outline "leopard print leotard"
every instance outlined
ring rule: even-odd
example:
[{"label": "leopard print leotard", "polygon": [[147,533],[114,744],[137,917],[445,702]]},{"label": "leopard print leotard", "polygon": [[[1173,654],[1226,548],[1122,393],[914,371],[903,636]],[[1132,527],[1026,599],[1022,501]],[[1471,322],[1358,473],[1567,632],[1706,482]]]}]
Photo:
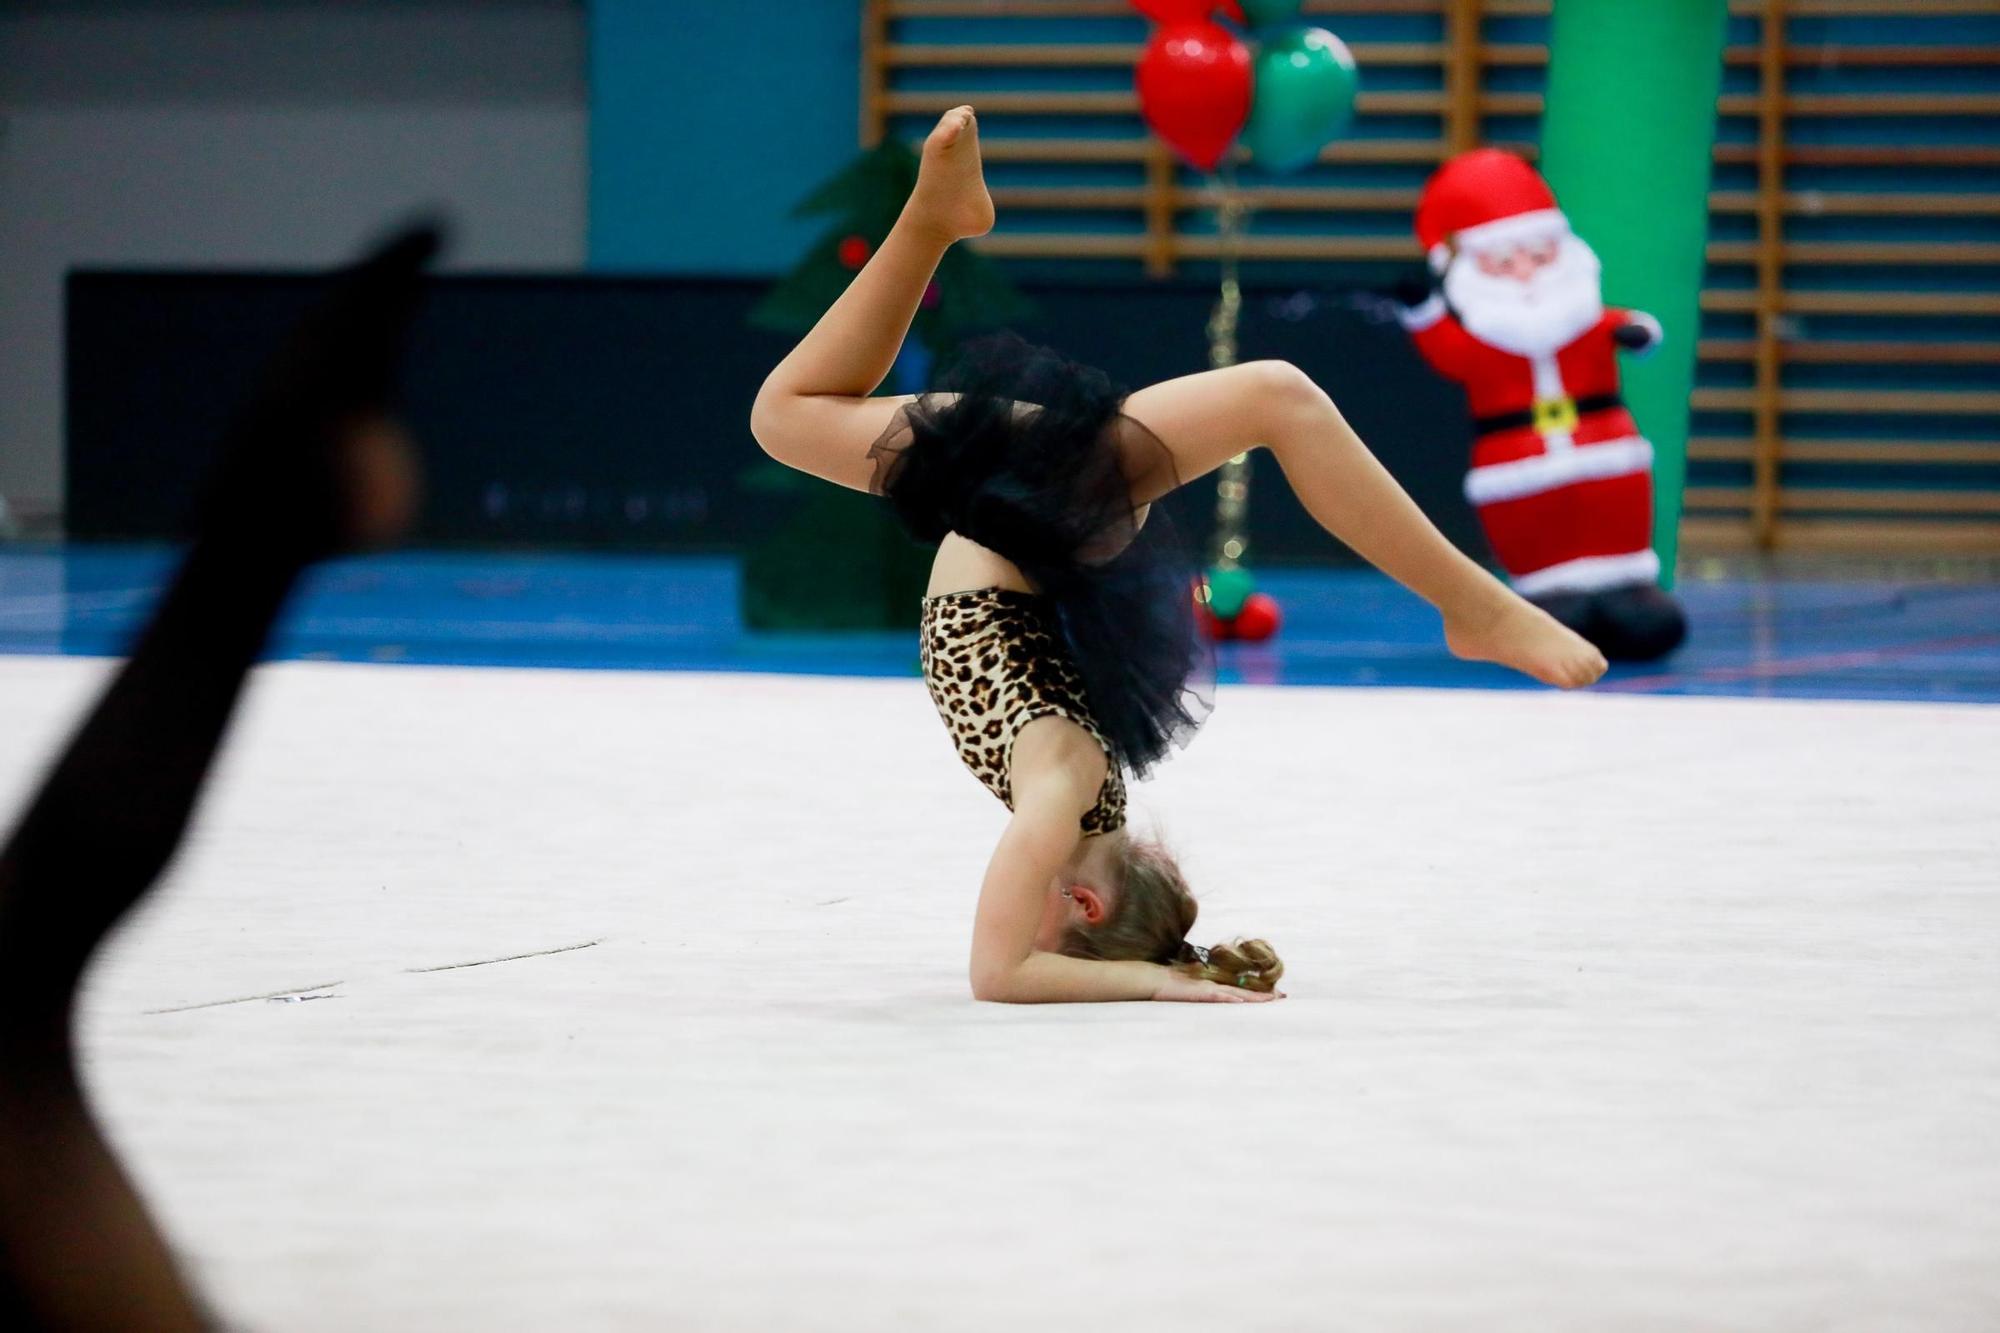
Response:
[{"label": "leopard print leotard", "polygon": [[921,624],[921,658],[924,680],[965,764],[1011,811],[1013,807],[1010,767],[1013,742],[1027,723],[1045,716],[1062,716],[1087,731],[1106,751],[1108,768],[1095,805],[1081,817],[1085,835],[1110,833],[1126,823],[1126,789],[1122,773],[1086,703],[1082,679],[1069,658],[1047,602],[1036,594],[991,587],[925,598]]}]

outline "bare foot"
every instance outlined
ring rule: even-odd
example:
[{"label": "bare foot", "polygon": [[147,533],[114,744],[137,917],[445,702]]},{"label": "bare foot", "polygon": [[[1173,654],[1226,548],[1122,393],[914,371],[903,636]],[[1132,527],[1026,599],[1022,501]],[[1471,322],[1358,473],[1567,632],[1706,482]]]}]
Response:
[{"label": "bare foot", "polygon": [[961,106],[946,112],[923,144],[918,180],[907,209],[912,218],[952,241],[985,235],[994,225],[994,207],[983,178],[976,117],[971,106]]},{"label": "bare foot", "polygon": [[1533,605],[1509,593],[1506,602],[1482,622],[1446,619],[1445,630],[1449,649],[1461,659],[1491,662],[1515,669],[1544,683],[1569,690],[1595,683],[1607,669],[1606,659],[1594,646]]}]

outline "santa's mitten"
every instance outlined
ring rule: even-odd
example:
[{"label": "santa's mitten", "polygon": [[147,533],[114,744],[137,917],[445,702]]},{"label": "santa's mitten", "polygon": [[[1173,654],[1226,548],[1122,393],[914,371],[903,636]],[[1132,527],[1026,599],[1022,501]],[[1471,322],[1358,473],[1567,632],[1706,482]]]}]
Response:
[{"label": "santa's mitten", "polygon": [[1426,269],[1411,271],[1400,275],[1384,294],[1406,310],[1421,306],[1431,298],[1435,289],[1433,275]]},{"label": "santa's mitten", "polygon": [[1643,311],[1626,311],[1627,322],[1621,324],[1612,331],[1613,340],[1621,347],[1629,351],[1642,354],[1654,350],[1663,341],[1663,329],[1657,319]]}]

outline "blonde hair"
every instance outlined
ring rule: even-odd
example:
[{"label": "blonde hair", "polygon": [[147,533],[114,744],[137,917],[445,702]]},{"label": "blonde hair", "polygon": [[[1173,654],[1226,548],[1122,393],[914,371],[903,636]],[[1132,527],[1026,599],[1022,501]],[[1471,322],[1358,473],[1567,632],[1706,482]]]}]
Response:
[{"label": "blonde hair", "polygon": [[1104,960],[1142,960],[1168,965],[1191,976],[1259,992],[1273,992],[1285,968],[1275,951],[1264,939],[1240,940],[1202,950],[1186,940],[1198,917],[1198,904],[1172,856],[1159,843],[1134,839],[1127,841],[1120,859],[1120,887],[1110,914],[1100,923],[1071,926],[1060,951],[1074,957]]}]

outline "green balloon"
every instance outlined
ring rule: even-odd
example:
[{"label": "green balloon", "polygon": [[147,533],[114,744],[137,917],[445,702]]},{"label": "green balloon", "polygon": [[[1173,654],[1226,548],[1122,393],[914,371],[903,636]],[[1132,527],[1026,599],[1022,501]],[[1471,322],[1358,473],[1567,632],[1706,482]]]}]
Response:
[{"label": "green balloon", "polygon": [[1305,27],[1274,35],[1263,43],[1254,60],[1254,90],[1251,111],[1239,138],[1254,164],[1273,173],[1291,172],[1315,160],[1322,147],[1345,130],[1353,117],[1358,78],[1355,61],[1343,42],[1325,29]]},{"label": "green balloon", "polygon": [[1304,0],[1238,0],[1249,26],[1262,27],[1289,22],[1297,18]]},{"label": "green balloon", "polygon": [[1254,580],[1249,571],[1240,567],[1229,568],[1211,567],[1206,574],[1209,595],[1208,604],[1210,612],[1220,619],[1231,620],[1240,613],[1246,600],[1255,589]]}]

